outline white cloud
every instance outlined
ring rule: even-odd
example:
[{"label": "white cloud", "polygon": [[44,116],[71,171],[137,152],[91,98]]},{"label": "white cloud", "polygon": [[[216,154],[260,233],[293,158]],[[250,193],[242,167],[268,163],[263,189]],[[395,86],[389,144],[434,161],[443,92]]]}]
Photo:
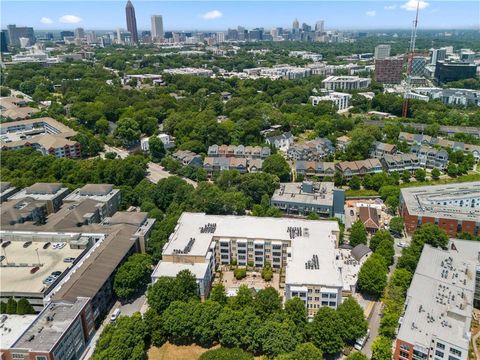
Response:
[{"label": "white cloud", "polygon": [[365,15],[366,13],[366,15],[371,17],[376,16],[376,11],[372,10],[368,11],[366,11]]},{"label": "white cloud", "polygon": [[54,21],[50,18],[46,17],[42,17],[40,20],[41,23],[44,24],[52,24],[53,22]]},{"label": "white cloud", "polygon": [[406,3],[401,6],[404,9],[408,11],[416,11],[417,7],[417,4],[420,10],[424,9],[429,6],[429,3],[427,1],[421,0],[408,0]]},{"label": "white cloud", "polygon": [[396,9],[396,5],[387,5],[383,7],[385,8],[383,9],[388,10],[394,10]]},{"label": "white cloud", "polygon": [[210,20],[220,18],[223,16],[222,12],[221,12],[218,10],[213,10],[208,12],[207,12],[202,15],[202,18],[206,20]]},{"label": "white cloud", "polygon": [[63,23],[72,24],[78,23],[82,21],[83,20],[79,17],[74,15],[64,15],[59,18],[59,22]]}]

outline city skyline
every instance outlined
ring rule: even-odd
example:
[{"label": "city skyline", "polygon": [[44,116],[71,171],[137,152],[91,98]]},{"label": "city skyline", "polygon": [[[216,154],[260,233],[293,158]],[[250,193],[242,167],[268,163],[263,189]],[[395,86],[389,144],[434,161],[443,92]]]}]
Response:
[{"label": "city skyline", "polygon": [[[325,29],[409,29],[413,16],[412,8],[416,5],[416,0],[400,1],[384,1],[321,1],[317,2],[309,1],[290,2],[284,1],[249,1],[245,2],[231,1],[184,1],[172,2],[134,1],[138,31],[150,30],[151,15],[162,15],[164,29],[168,31],[189,30],[200,30],[221,31],[242,26],[248,28],[263,27],[267,29],[278,27],[291,28],[294,20],[312,25],[321,20],[325,20]],[[97,1],[92,13],[92,1],[3,1],[1,5],[3,15],[1,24],[3,29],[9,24],[32,26],[37,30],[60,30],[81,27],[91,30],[112,30],[118,28],[126,28],[124,9],[127,1]],[[430,1],[420,0],[421,14],[420,21],[422,29],[449,28],[479,28],[478,15],[480,11],[480,3],[473,1]]]}]

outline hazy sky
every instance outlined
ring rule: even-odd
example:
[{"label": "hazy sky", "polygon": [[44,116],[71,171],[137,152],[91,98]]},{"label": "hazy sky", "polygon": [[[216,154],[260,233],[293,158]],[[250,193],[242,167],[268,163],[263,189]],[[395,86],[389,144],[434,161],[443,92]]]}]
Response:
[{"label": "hazy sky", "polygon": [[[157,1],[133,0],[139,30],[150,30],[150,16],[154,14],[163,15],[165,30],[223,30],[240,25],[247,28],[260,27],[270,28],[278,26],[291,28],[293,19],[298,18],[300,25],[304,22],[313,25],[317,20],[324,19],[326,29],[365,29],[410,28],[414,16],[417,0],[353,1],[205,1]],[[29,1],[1,0],[1,25],[3,29],[9,24],[20,26],[32,26],[38,30],[50,29],[54,30],[71,29],[78,27],[89,29],[107,30],[126,26],[124,9],[126,1],[113,0],[109,1],[96,0],[84,1],[65,0],[49,1]],[[480,28],[480,1],[474,0],[443,1],[439,0],[420,0],[420,13],[419,28]]]}]

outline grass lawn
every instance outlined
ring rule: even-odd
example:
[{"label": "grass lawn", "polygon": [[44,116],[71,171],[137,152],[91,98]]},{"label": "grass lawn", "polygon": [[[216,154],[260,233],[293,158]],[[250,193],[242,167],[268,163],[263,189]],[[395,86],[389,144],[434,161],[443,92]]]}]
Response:
[{"label": "grass lawn", "polygon": [[147,354],[149,360],[169,360],[173,359],[178,360],[195,360],[199,358],[203,353],[209,350],[194,344],[186,346],[178,346],[168,342],[160,347],[151,347]]}]

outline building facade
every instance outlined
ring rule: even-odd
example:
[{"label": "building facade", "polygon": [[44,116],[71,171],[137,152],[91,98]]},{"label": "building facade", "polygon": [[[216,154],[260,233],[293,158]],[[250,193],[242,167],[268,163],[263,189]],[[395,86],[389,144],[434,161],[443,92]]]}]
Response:
[{"label": "building facade", "polygon": [[404,62],[403,58],[387,58],[379,60],[375,60],[375,81],[386,84],[399,84],[402,79],[403,61]]}]

